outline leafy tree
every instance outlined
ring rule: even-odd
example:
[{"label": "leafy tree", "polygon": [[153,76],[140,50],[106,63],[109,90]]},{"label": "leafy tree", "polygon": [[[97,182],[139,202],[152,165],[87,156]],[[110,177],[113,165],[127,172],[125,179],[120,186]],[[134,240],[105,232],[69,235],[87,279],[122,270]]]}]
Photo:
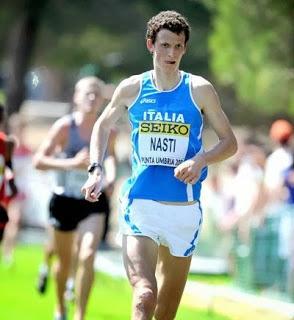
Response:
[{"label": "leafy tree", "polygon": [[[145,24],[149,18],[160,10],[174,9],[186,15],[191,24],[193,31],[189,50],[183,62],[183,68],[204,75],[208,74],[208,55],[207,39],[210,26],[210,14],[207,8],[199,2],[171,0],[98,0],[63,0],[5,0],[1,1],[0,20],[5,23],[0,25],[0,39],[4,44],[11,43],[8,51],[0,57],[2,61],[7,61],[10,68],[7,73],[8,83],[8,106],[10,113],[18,110],[24,96],[24,75],[30,69],[40,66],[45,66],[50,69],[57,69],[65,78],[72,85],[81,70],[82,74],[90,66],[105,80],[115,82],[128,75],[141,72],[151,66],[151,60],[145,45]],[[19,26],[20,22],[24,16],[31,18]],[[15,36],[14,29],[18,25],[18,32]],[[57,98],[66,99],[65,95]]]},{"label": "leafy tree", "polygon": [[209,11],[202,4],[191,1],[163,0],[154,1],[140,0],[102,0],[98,1],[92,0],[76,1],[61,5],[57,0],[51,0],[51,4],[46,10],[39,39],[39,45],[35,54],[36,64],[44,63],[67,71],[77,69],[85,64],[91,63],[99,65],[100,76],[114,80],[131,74],[140,72],[150,65],[150,58],[145,46],[145,24],[151,16],[161,10],[173,9],[179,11],[188,17],[194,31],[192,35],[190,47],[183,66],[203,74],[208,74],[207,53],[208,55],[207,39],[209,28]]},{"label": "leafy tree", "polygon": [[247,107],[247,110],[257,111],[262,114],[273,115],[283,114],[294,115],[294,92],[290,90],[293,83],[293,41],[293,30],[292,26],[293,16],[293,0],[278,1],[270,0],[228,0],[224,1],[205,1],[214,10],[213,27],[213,32],[210,39],[211,59],[212,70],[221,84],[233,87],[240,102]]},{"label": "leafy tree", "polygon": [[10,4],[4,0],[3,8],[8,10],[1,15],[3,19],[6,23],[11,20],[12,22],[8,32],[9,35],[8,40],[9,40],[7,53],[8,59],[7,67],[6,102],[8,113],[9,115],[18,111],[25,96],[24,78],[28,68],[31,56],[35,43],[37,31],[40,23],[43,10],[46,4],[47,0],[37,1],[39,0],[27,0],[23,1],[14,1]]}]

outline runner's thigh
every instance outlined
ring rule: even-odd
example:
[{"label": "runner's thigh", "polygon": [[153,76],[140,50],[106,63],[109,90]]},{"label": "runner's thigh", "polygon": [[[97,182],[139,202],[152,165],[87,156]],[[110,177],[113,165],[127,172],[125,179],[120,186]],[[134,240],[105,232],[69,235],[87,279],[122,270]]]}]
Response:
[{"label": "runner's thigh", "polygon": [[135,287],[139,285],[142,286],[146,286],[156,288],[155,270],[156,266],[158,249],[158,245],[150,238],[143,236],[123,235],[123,260],[127,275],[132,286]]},{"label": "runner's thigh", "polygon": [[190,268],[191,260],[192,256],[186,257],[178,257],[171,255],[168,248],[160,245],[159,249],[158,260],[157,272],[158,284],[158,302],[164,305],[168,304],[172,301],[176,308],[180,302],[181,297],[185,286],[188,274]]},{"label": "runner's thigh", "polygon": [[86,218],[81,221],[78,226],[78,233],[80,248],[80,253],[86,252],[89,250],[96,252],[97,248],[100,240],[101,240],[104,228],[104,225],[105,215],[101,214],[91,214]]}]

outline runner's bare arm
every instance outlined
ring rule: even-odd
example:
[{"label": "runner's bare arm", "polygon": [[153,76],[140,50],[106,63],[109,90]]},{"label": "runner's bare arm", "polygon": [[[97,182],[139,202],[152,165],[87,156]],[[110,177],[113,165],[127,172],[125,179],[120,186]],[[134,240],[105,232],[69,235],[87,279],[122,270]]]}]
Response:
[{"label": "runner's bare arm", "polygon": [[219,139],[219,142],[210,150],[205,152],[204,155],[206,164],[210,164],[218,162],[226,159],[233,155],[237,150],[237,142],[234,134],[231,128],[229,121],[227,117],[223,111],[217,94],[214,88],[211,83],[204,79],[200,77],[193,77],[192,86],[192,91],[193,97],[198,105],[202,110],[212,128],[215,132]]},{"label": "runner's bare arm", "polygon": [[[91,138],[90,149],[90,159],[91,163],[97,163],[101,165],[103,160],[111,128],[112,128],[118,119],[122,116],[125,111],[133,102],[137,96],[140,88],[140,80],[138,76],[134,76],[122,81],[114,92],[112,99],[96,122],[93,129]],[[102,187],[102,174],[101,170],[94,170],[90,175],[82,188],[82,192],[85,196],[85,199],[91,202],[98,201]]]},{"label": "runner's bare arm", "polygon": [[228,120],[222,109],[216,92],[211,84],[206,80],[201,77],[196,76],[192,76],[192,95],[195,102],[200,108],[208,120],[208,121],[219,138],[219,142],[210,150],[196,155],[191,159],[185,161],[175,168],[174,176],[184,183],[194,184],[197,182],[201,174],[202,169],[206,166],[226,159],[234,154],[237,149],[237,143]]},{"label": "runner's bare arm", "polygon": [[17,146],[17,141],[15,137],[11,136],[8,136],[6,141],[5,156],[5,161],[6,163],[10,163],[12,162],[13,154],[16,144]]},{"label": "runner's bare arm", "polygon": [[115,146],[117,137],[117,133],[115,130],[111,130],[109,135],[107,152],[107,156],[104,160],[105,176],[106,185],[112,186],[115,180],[116,174],[116,168],[117,162],[115,150]]}]

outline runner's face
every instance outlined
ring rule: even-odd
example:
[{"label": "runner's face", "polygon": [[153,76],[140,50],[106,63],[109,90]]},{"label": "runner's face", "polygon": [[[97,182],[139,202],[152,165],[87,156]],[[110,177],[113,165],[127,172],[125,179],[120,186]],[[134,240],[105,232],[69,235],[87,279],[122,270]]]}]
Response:
[{"label": "runner's face", "polygon": [[179,67],[182,57],[186,51],[185,36],[183,32],[179,34],[174,33],[166,29],[163,29],[158,32],[154,45],[150,39],[147,40],[147,47],[149,51],[153,53],[153,58],[154,66],[162,69],[168,71],[178,71]]},{"label": "runner's face", "polygon": [[102,96],[101,91],[97,86],[97,85],[90,84],[84,83],[86,84],[82,84],[76,92],[74,97],[74,101],[79,110],[84,112],[87,113],[97,113],[102,106],[104,100]]}]

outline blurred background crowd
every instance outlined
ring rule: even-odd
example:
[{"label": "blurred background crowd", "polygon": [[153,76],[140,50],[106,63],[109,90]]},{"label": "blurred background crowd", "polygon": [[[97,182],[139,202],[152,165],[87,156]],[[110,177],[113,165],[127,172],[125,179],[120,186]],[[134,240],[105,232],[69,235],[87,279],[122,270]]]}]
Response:
[{"label": "blurred background crowd", "polygon": [[[202,202],[205,217],[197,256],[221,259],[223,268],[214,272],[225,272],[231,275],[239,286],[246,289],[257,289],[261,292],[274,292],[289,300],[294,301],[294,171],[293,163],[294,143],[293,125],[294,120],[293,69],[293,33],[291,1],[251,0],[247,1],[237,0],[215,1],[208,0],[164,1],[137,1],[111,0],[64,1],[66,5],[54,0],[7,1],[3,0],[0,6],[0,39],[2,46],[0,53],[0,103],[4,105],[8,116],[5,130],[16,137],[17,143],[13,159],[16,183],[20,193],[8,206],[10,221],[7,226],[2,248],[1,263],[14,263],[13,250],[15,244],[22,240],[21,234],[25,230],[28,237],[38,233],[42,243],[46,237],[48,213],[48,202],[53,178],[51,172],[40,172],[33,168],[32,157],[54,120],[72,110],[72,89],[79,78],[94,75],[104,80],[106,95],[110,97],[116,85],[123,77],[141,72],[147,68],[150,60],[144,42],[145,23],[152,14],[161,10],[172,9],[177,10],[187,17],[194,31],[182,68],[210,79],[219,92],[223,107],[233,126],[239,143],[238,154],[225,163],[210,168],[208,179],[203,187]],[[115,149],[117,160],[117,177],[111,200],[112,210],[109,229],[104,241],[105,247],[117,247],[117,195],[121,184],[130,171],[128,138],[129,130],[127,119],[123,119],[117,126]],[[207,145],[215,138],[209,128],[205,128],[204,140]]]}]

